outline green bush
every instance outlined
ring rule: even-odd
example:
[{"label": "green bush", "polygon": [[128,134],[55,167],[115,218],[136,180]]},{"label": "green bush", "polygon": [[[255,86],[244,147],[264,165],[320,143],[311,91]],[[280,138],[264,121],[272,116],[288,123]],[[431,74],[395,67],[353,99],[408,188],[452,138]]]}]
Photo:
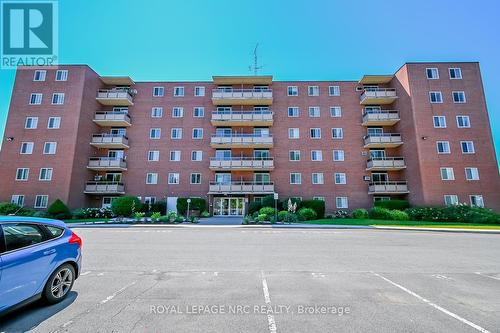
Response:
[{"label": "green bush", "polygon": [[72,218],[72,216],[71,212],[67,206],[60,199],[56,199],[48,208],[47,210],[48,216],[58,219],[68,219]]},{"label": "green bush", "polygon": [[283,218],[283,222],[288,223],[295,223],[299,222],[299,216],[298,218],[297,214],[291,213],[285,210],[286,214]]},{"label": "green bush", "polygon": [[18,205],[13,203],[7,202],[4,202],[0,203],[0,215],[5,215],[14,214],[22,210],[21,206]]},{"label": "green bush", "polygon": [[[205,210],[206,210],[206,200],[203,198],[189,198],[191,201],[189,205],[189,209],[192,211],[199,211],[200,213]],[[187,200],[188,198],[178,198],[176,207],[179,214],[186,215],[187,213]]]},{"label": "green bush", "polygon": [[492,224],[492,223],[496,224],[500,223],[500,214],[498,214],[489,209],[477,207],[473,207],[462,204],[444,207],[417,207],[406,209],[405,211],[409,216],[411,220],[422,221],[454,222],[471,223]]},{"label": "green bush", "polygon": [[261,222],[267,221],[269,220],[267,215],[265,214],[259,214],[256,219],[256,221]]},{"label": "green bush", "polygon": [[288,213],[288,211],[282,210],[283,211],[279,211],[278,214],[278,221],[284,221],[284,220]]},{"label": "green bush", "polygon": [[390,220],[392,219],[391,212],[389,209],[379,207],[375,207],[371,209],[369,216],[373,219],[386,220]]},{"label": "green bush", "polygon": [[138,222],[142,220],[143,217],[144,219],[145,213],[143,212],[135,212],[134,215],[134,217]]},{"label": "green bush", "polygon": [[313,209],[309,208],[301,208],[298,212],[299,217],[303,220],[309,221],[307,220],[312,220],[316,219],[317,215],[315,211]]},{"label": "green bush", "polygon": [[133,215],[135,212],[140,211],[141,207],[141,202],[137,197],[133,196],[123,196],[113,200],[111,207],[113,213],[117,216],[129,217]]},{"label": "green bush", "polygon": [[316,214],[318,219],[320,219],[324,218],[325,214],[325,202],[322,200],[305,200],[301,202],[301,208],[310,208],[314,210]]},{"label": "green bush", "polygon": [[276,211],[274,208],[270,207],[262,207],[259,211],[259,215],[261,214],[265,214],[269,218],[273,217],[275,215]]},{"label": "green bush", "polygon": [[48,218],[49,216],[47,212],[43,210],[39,210],[38,212],[37,210],[33,216],[35,217],[44,218]]},{"label": "green bush", "polygon": [[292,206],[295,202],[297,205],[297,211],[301,208],[301,204],[302,202],[299,198],[286,198],[286,199],[282,201],[282,209],[288,211],[288,203],[289,199],[291,200]]},{"label": "green bush", "polygon": [[[264,197],[263,196],[261,203],[262,203],[262,207],[275,207],[275,204],[274,195],[268,195]],[[278,206],[279,206],[279,201],[278,204],[277,202]]]},{"label": "green bush", "polygon": [[391,210],[390,212],[391,220],[404,221],[410,220],[409,219],[409,217],[407,213],[403,211],[399,210]]},{"label": "green bush", "polygon": [[357,208],[359,209],[355,209],[352,213],[352,217],[356,219],[367,219],[369,218],[369,214],[367,210],[362,208]]},{"label": "green bush", "polygon": [[406,200],[392,199],[390,200],[385,200],[375,201],[374,204],[375,207],[385,208],[391,210],[403,210],[410,207],[409,202]]},{"label": "green bush", "polygon": [[158,218],[158,222],[166,223],[170,222],[170,220],[169,216],[165,215],[163,216],[162,216]]},{"label": "green bush", "polygon": [[151,215],[151,219],[153,223],[154,222],[158,221],[161,216],[161,213],[159,212],[155,212]]},{"label": "green bush", "polygon": [[109,218],[113,217],[113,213],[111,209],[109,208],[80,208],[72,211],[72,218],[75,219],[101,218]]},{"label": "green bush", "polygon": [[207,211],[205,210],[201,212],[200,216],[204,218],[210,217],[210,213]]},{"label": "green bush", "polygon": [[248,212],[249,214],[253,214],[253,213],[257,212],[263,207],[261,202],[257,201],[251,201],[249,205]]}]

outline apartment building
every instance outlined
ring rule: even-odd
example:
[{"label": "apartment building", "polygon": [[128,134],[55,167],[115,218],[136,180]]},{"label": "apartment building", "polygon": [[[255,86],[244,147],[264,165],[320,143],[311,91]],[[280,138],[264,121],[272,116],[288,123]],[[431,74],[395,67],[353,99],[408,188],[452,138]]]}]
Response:
[{"label": "apartment building", "polygon": [[369,208],[377,200],[405,198],[415,205],[449,205],[463,202],[500,210],[500,181],[478,62],[454,63],[406,63],[392,75],[365,75],[358,81],[275,81],[272,76],[214,76],[210,82],[135,82],[128,76],[119,77],[101,76],[84,64],[53,67],[20,67],[17,71],[0,158],[0,200],[43,209],[58,197],[71,207],[108,206],[120,195],[136,195],[146,202],[166,200],[170,209],[175,209],[176,198],[186,196],[207,198],[211,212],[217,215],[243,215],[249,202],[277,192],[280,198],[295,197],[325,200],[327,210]]}]

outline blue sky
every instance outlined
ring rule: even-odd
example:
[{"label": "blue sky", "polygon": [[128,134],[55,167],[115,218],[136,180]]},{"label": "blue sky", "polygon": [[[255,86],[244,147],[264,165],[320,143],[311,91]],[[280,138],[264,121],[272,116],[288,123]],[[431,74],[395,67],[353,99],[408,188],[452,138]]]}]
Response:
[{"label": "blue sky", "polygon": [[[500,85],[500,18],[500,2],[494,0],[462,1],[441,0],[437,1],[365,0],[352,1],[316,0],[261,1],[257,0],[178,1],[162,0],[59,0],[59,63],[88,64],[102,75],[130,75],[136,80],[209,80],[213,74],[249,74],[248,67],[252,62],[252,50],[256,43],[260,43],[259,61],[264,67],[261,73],[274,75],[275,79],[357,80],[364,74],[392,73],[406,61],[480,61],[497,153],[500,156],[500,102],[496,90]],[[3,134],[14,77],[14,70],[0,70],[0,134]]]}]

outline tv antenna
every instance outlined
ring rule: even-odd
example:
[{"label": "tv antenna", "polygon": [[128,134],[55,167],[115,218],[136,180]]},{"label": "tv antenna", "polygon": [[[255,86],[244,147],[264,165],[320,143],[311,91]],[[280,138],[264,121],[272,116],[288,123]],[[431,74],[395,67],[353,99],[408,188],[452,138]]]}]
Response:
[{"label": "tv antenna", "polygon": [[254,61],[253,65],[250,65],[248,70],[254,73],[254,75],[257,75],[259,70],[263,68],[263,66],[258,66],[258,58],[257,51],[259,44],[260,43],[257,43],[253,51]]}]

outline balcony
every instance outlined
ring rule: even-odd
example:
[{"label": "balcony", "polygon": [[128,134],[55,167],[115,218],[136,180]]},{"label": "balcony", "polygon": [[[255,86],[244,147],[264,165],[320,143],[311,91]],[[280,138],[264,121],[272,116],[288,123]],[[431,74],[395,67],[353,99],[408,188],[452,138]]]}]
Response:
[{"label": "balcony", "polygon": [[267,136],[263,136],[255,134],[234,134],[230,135],[212,135],[210,144],[212,148],[273,148],[273,138],[271,135]]},{"label": "balcony", "polygon": [[364,137],[364,148],[392,148],[397,147],[403,144],[401,134],[397,133],[383,133],[381,134],[369,134]]},{"label": "balcony", "polygon": [[274,182],[268,182],[242,181],[231,181],[233,182],[224,183],[210,182],[209,187],[209,194],[269,194],[274,193]]},{"label": "balcony", "polygon": [[213,126],[273,126],[273,111],[213,111],[212,113],[211,122]]},{"label": "balcony", "polygon": [[212,93],[212,101],[214,105],[271,105],[273,101],[273,95],[271,89],[214,89]]},{"label": "balcony", "polygon": [[124,149],[129,148],[128,142],[128,138],[124,135],[120,134],[113,134],[105,133],[103,134],[96,134],[92,135],[92,140],[90,144],[97,148]]},{"label": "balcony", "polygon": [[123,111],[99,111],[95,113],[93,121],[100,126],[105,127],[126,127],[131,126],[131,119],[127,112]]},{"label": "balcony", "polygon": [[115,194],[113,195],[125,194],[124,187],[123,183],[118,182],[106,181],[90,181],[86,183],[84,193],[88,194],[103,195],[108,195]]},{"label": "balcony", "polygon": [[374,111],[368,111],[363,114],[363,118],[362,125],[365,126],[392,126],[400,121],[399,111],[395,110],[378,110]]},{"label": "balcony", "polygon": [[133,99],[129,89],[109,89],[111,90],[103,89],[98,90],[96,99],[100,104],[110,106],[133,106]]},{"label": "balcony", "polygon": [[274,162],[273,158],[265,158],[243,157],[234,157],[226,159],[211,158],[210,163],[210,169],[215,170],[237,170],[242,171],[265,170],[270,170],[274,169]]},{"label": "balcony", "polygon": [[374,157],[367,160],[367,166],[366,170],[400,170],[406,168],[405,161],[403,157],[380,157],[376,158]]},{"label": "balcony", "polygon": [[127,170],[127,165],[123,158],[105,157],[90,157],[87,168],[93,170],[98,171],[102,170],[111,171],[123,171]]},{"label": "balcony", "polygon": [[377,105],[390,104],[394,102],[398,98],[396,94],[396,90],[393,88],[365,88],[360,98],[360,104],[365,105]]},{"label": "balcony", "polygon": [[374,182],[369,184],[368,194],[404,194],[409,193],[407,183],[406,181],[389,181],[385,182]]}]

